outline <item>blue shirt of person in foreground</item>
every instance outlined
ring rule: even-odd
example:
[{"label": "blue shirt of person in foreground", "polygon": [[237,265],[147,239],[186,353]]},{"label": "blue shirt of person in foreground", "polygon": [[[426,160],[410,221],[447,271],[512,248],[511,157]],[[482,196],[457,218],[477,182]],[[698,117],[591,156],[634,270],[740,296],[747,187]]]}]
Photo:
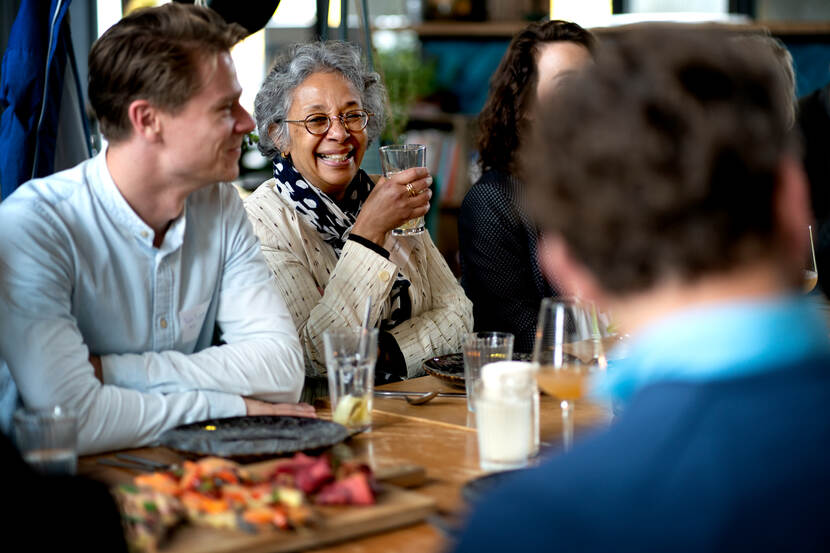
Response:
[{"label": "blue shirt of person in foreground", "polygon": [[545,230],[540,249],[541,264],[571,293],[578,293],[612,312],[632,338],[629,358],[613,364],[598,392],[623,401],[624,407],[610,428],[576,444],[572,451],[507,480],[475,506],[455,551],[470,552],[521,550],[592,551],[827,551],[830,543],[830,356],[825,318],[799,296],[809,217],[806,183],[789,130],[786,84],[771,54],[729,40],[725,33],[649,28],[623,33],[603,50],[595,66],[537,106],[535,138],[527,145],[535,217]]}]

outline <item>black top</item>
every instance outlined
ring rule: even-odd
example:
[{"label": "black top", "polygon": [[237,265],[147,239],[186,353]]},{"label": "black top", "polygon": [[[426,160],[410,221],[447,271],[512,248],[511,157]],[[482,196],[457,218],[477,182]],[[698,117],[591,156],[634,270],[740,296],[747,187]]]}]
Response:
[{"label": "black top", "polygon": [[537,232],[520,208],[521,183],[514,176],[491,170],[484,173],[467,194],[463,202],[459,218],[459,244],[462,273],[462,285],[469,299],[473,302],[474,326],[476,331],[505,331],[515,334],[514,351],[519,352],[531,352],[541,299],[556,294],[543,276],[537,260]]},{"label": "black top", "polygon": [[127,548],[123,533],[120,514],[113,498],[104,484],[79,477],[61,476],[42,476],[34,472],[23,460],[11,442],[4,434],[0,433],[0,462],[4,477],[4,495],[8,503],[3,514],[3,538],[9,550],[48,551],[126,552]]},{"label": "black top", "polygon": [[798,122],[804,138],[804,164],[810,183],[812,205],[817,224],[813,232],[819,281],[819,286],[826,294],[830,294],[830,82],[826,86],[801,99],[799,103]]},{"label": "black top", "polygon": [[666,381],[643,388],[606,431],[576,444],[573,450],[533,470],[521,471],[481,499],[455,553],[512,552],[519,544],[522,551],[602,552],[641,552],[650,551],[693,552],[830,551],[830,375],[827,358],[794,366],[777,367],[762,375],[705,382]]}]

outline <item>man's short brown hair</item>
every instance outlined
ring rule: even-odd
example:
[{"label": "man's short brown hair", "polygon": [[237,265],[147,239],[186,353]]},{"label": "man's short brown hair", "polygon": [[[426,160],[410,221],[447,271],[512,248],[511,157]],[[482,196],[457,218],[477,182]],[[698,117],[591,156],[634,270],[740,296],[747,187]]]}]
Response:
[{"label": "man's short brown hair", "polygon": [[241,26],[227,23],[214,11],[209,8],[172,2],[156,8],[140,9],[127,16],[106,31],[93,45],[89,55],[89,94],[90,102],[100,123],[102,133],[111,143],[130,137],[131,129],[127,111],[131,102],[137,99],[145,99],[157,107],[174,114],[202,87],[198,61],[204,56],[227,51],[248,33]]},{"label": "man's short brown hair", "polygon": [[604,42],[595,65],[539,106],[533,139],[523,153],[523,175],[531,190],[530,208],[541,227],[563,236],[573,257],[591,271],[608,292],[623,294],[646,290],[666,278],[689,281],[772,255],[779,243],[773,202],[781,160],[794,146],[788,127],[788,110],[783,73],[768,49],[754,49],[728,38],[728,33],[672,26],[624,31]]}]

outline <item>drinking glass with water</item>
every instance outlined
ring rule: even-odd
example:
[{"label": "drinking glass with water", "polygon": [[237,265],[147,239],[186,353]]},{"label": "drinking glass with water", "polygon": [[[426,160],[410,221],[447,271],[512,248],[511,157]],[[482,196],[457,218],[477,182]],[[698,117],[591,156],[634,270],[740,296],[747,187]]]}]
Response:
[{"label": "drinking glass with water", "polygon": [[[379,148],[381,163],[384,176],[388,178],[393,175],[408,169],[418,167],[424,167],[426,163],[426,146],[421,144],[402,144],[383,146]],[[420,216],[410,220],[392,230],[393,234],[400,235],[410,235],[423,233],[425,229],[424,217]]]},{"label": "drinking glass with water", "polygon": [[371,426],[371,418],[375,363],[377,359],[377,346],[378,330],[373,328],[352,327],[350,328],[328,330],[323,334],[329,385],[329,393],[333,420],[353,431],[365,430]]},{"label": "drinking glass with water", "polygon": [[16,444],[25,461],[40,473],[48,475],[75,475],[77,468],[77,418],[74,412],[60,406],[47,409],[19,409],[14,416],[14,427]]}]

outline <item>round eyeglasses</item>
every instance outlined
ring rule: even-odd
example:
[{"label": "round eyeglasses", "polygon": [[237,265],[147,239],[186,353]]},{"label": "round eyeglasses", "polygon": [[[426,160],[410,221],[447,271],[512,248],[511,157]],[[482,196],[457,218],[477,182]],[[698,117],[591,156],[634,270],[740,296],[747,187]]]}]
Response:
[{"label": "round eyeglasses", "polygon": [[314,114],[308,115],[304,120],[283,120],[287,123],[303,123],[307,131],[313,135],[324,135],[329,131],[332,119],[338,119],[346,130],[350,132],[358,132],[364,130],[368,124],[369,118],[375,114],[360,109],[346,112],[330,117],[324,114]]}]

